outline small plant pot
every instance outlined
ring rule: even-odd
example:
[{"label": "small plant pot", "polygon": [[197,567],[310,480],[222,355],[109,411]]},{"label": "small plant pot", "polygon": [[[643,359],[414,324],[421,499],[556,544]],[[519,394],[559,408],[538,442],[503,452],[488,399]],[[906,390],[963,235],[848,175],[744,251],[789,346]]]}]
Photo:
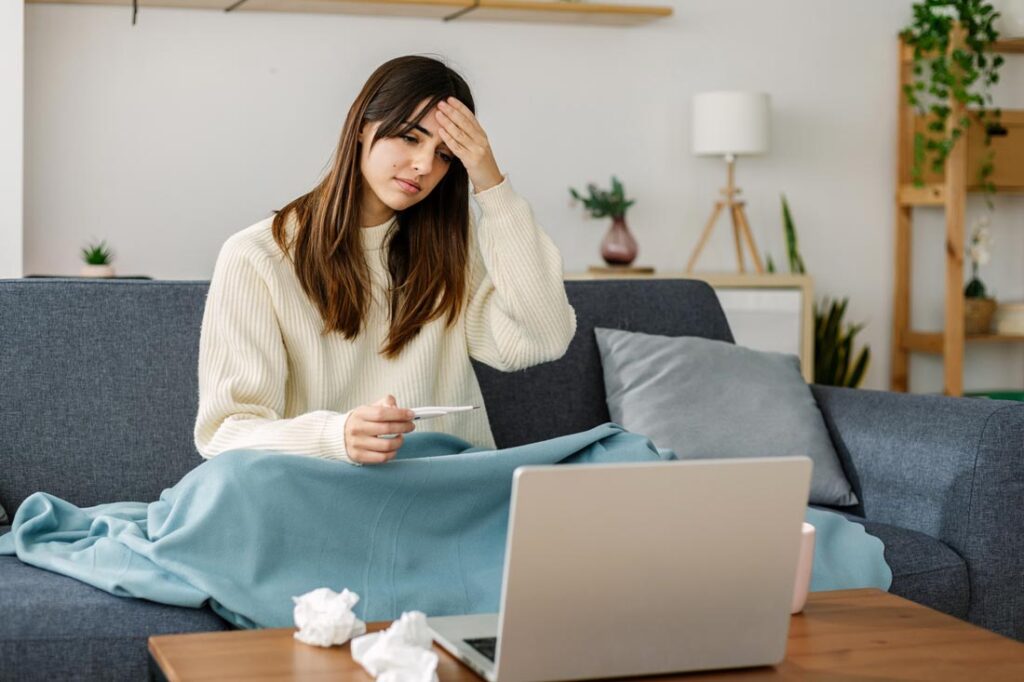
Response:
[{"label": "small plant pot", "polygon": [[81,269],[80,274],[82,277],[105,278],[109,278],[114,277],[115,271],[111,265],[98,265],[86,264]]},{"label": "small plant pot", "polygon": [[997,307],[996,299],[991,298],[965,298],[965,334],[990,334],[992,319]]}]

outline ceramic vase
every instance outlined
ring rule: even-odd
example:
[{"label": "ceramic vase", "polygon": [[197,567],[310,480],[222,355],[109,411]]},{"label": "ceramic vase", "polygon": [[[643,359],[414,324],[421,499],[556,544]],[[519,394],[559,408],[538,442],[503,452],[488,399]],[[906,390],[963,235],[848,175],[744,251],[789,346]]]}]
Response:
[{"label": "ceramic vase", "polygon": [[635,240],[630,232],[623,217],[614,217],[612,223],[601,244],[601,256],[609,266],[629,266],[637,256],[638,248]]}]

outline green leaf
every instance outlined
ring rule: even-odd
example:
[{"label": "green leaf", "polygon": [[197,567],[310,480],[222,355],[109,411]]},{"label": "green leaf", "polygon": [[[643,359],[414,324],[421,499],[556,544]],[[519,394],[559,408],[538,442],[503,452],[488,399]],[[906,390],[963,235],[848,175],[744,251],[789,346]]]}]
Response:
[{"label": "green leaf", "polygon": [[870,359],[870,349],[865,346],[861,351],[855,364],[854,368],[847,378],[844,386],[852,388],[857,388],[861,384]]}]

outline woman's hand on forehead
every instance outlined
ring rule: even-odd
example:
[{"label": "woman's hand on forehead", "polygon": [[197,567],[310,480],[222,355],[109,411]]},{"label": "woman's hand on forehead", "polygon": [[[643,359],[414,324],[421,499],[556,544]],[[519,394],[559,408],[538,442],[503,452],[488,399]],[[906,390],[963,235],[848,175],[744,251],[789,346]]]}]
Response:
[{"label": "woman's hand on forehead", "polygon": [[452,153],[456,155],[465,167],[476,192],[481,192],[503,182],[503,176],[496,162],[487,136],[479,121],[470,109],[455,97],[450,97],[446,100],[439,102],[435,116],[439,124],[439,134]]}]

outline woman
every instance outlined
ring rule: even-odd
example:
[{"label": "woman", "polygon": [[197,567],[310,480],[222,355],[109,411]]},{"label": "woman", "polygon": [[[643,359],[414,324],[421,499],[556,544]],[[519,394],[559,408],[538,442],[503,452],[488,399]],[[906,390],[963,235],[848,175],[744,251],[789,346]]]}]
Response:
[{"label": "woman", "polygon": [[[394,457],[413,427],[411,407],[433,405],[484,405],[470,358],[507,372],[562,357],[576,329],[575,314],[565,296],[560,252],[534,221],[531,209],[498,168],[465,81],[441,62],[427,57],[406,56],[385,63],[372,74],[349,111],[330,170],[313,190],[291,202],[273,216],[229,237],[218,255],[203,318],[199,357],[199,409],[194,433],[197,449],[207,459],[229,449],[263,449],[363,464],[386,462]],[[438,418],[425,428],[445,431],[486,449],[495,447],[485,408]],[[477,225],[468,203],[470,181],[482,214]]]}]

